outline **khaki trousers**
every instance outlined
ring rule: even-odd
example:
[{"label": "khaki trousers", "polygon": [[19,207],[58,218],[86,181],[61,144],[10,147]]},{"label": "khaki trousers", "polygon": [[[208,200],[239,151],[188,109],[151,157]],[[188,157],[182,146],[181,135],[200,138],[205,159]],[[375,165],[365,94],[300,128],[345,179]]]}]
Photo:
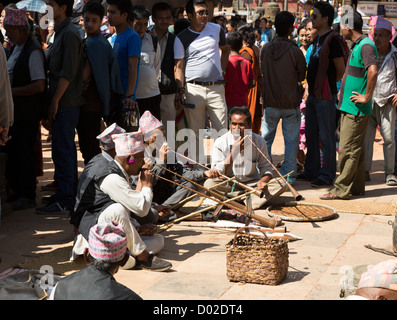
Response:
[{"label": "khaki trousers", "polygon": [[161,120],[163,124],[165,130],[167,133],[167,122],[172,121],[173,121],[172,128],[176,127],[175,126],[176,117],[175,98],[175,94],[169,94],[167,95],[161,95],[160,111],[161,115]]},{"label": "khaki trousers", "polygon": [[343,113],[341,115],[339,154],[339,159],[340,173],[334,183],[334,189],[330,191],[341,199],[349,199],[351,195],[362,195],[365,191],[365,141],[366,131],[368,126],[369,116],[355,116],[351,114]]},{"label": "khaki trousers", "polygon": [[[276,197],[288,190],[288,187],[283,181],[272,179],[268,185],[268,189],[263,198],[261,198],[255,194],[251,194],[252,209],[255,210],[260,208],[267,202],[271,199]],[[246,190],[241,187],[237,185],[233,186],[233,182],[229,182],[212,189],[212,190],[222,194],[230,198],[238,196],[246,192]],[[204,187],[210,188],[224,180],[220,179],[215,179],[207,179],[204,184]],[[257,187],[257,181],[250,181],[250,182],[243,183],[251,187]],[[244,197],[237,201],[243,201],[247,206],[247,201]]]},{"label": "khaki trousers", "polygon": [[223,84],[208,86],[203,86],[191,83],[187,83],[186,92],[186,99],[187,103],[195,105],[194,109],[185,108],[185,113],[188,123],[189,128],[194,132],[196,140],[196,161],[200,162],[204,162],[203,142],[202,140],[204,131],[200,137],[200,129],[205,129],[207,113],[213,129],[219,131],[225,128],[224,134],[227,130],[228,121],[227,116],[227,109],[225,97],[225,88]]}]

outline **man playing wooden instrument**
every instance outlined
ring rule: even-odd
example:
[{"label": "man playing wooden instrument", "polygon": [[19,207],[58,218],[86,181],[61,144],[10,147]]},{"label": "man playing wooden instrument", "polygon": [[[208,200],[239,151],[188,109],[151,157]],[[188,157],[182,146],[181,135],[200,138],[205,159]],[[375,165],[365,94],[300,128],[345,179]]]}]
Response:
[{"label": "man playing wooden instrument", "polygon": [[[236,176],[236,182],[218,187],[214,189],[226,196],[233,197],[238,195],[253,187],[258,189],[258,193],[251,194],[252,208],[254,210],[260,208],[269,200],[280,195],[288,189],[287,185],[282,181],[272,181],[273,175],[271,166],[268,162],[246,136],[249,135],[253,140],[255,144],[261,150],[263,154],[268,155],[265,140],[259,135],[251,132],[251,126],[252,120],[248,107],[233,107],[229,113],[229,131],[215,140],[212,152],[211,168],[216,170],[229,177]],[[207,179],[204,185],[207,189],[220,182],[216,177],[215,179]],[[260,196],[261,192],[263,196]]]}]

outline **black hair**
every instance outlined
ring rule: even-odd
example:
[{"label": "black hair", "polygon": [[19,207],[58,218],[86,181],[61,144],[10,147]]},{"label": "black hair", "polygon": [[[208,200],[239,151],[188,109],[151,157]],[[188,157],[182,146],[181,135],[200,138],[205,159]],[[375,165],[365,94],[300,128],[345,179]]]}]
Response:
[{"label": "black hair", "polygon": [[182,19],[178,19],[174,24],[174,34],[177,35],[182,31],[191,25],[189,20],[185,18],[180,18]]},{"label": "black hair", "polygon": [[110,5],[115,5],[120,12],[120,14],[127,13],[129,17],[132,13],[132,10],[133,6],[131,1],[129,0],[107,0],[107,4]]},{"label": "black hair", "polygon": [[253,28],[249,25],[244,25],[238,28],[238,32],[242,35],[243,41],[250,47],[251,47],[255,44],[256,38],[256,36]]},{"label": "black hair", "polygon": [[58,4],[56,5],[61,6],[66,5],[66,8],[65,13],[66,17],[71,17],[73,13],[73,9],[74,1],[72,0],[53,0]]},{"label": "black hair", "polygon": [[353,26],[350,25],[351,22],[347,20],[350,16],[349,13],[351,12],[347,11],[342,15],[341,20],[342,24],[345,25],[349,24],[349,27],[355,31],[362,33],[363,27],[363,18],[360,13],[356,10],[354,10],[353,13]]},{"label": "black hair", "polygon": [[251,125],[252,123],[252,119],[251,114],[248,107],[246,106],[238,106],[230,109],[229,114],[229,122],[231,121],[232,115],[237,114],[244,115],[246,118],[248,124]]},{"label": "black hair", "polygon": [[157,2],[159,3],[155,3],[152,8],[152,16],[155,17],[156,17],[157,13],[161,11],[164,11],[169,10],[172,16],[173,11],[171,7],[168,3],[164,2]]},{"label": "black hair", "polygon": [[231,19],[227,21],[227,25],[228,23],[231,27],[236,28],[238,24],[239,23],[235,20]]},{"label": "black hair", "polygon": [[201,5],[206,5],[204,6],[208,7],[205,1],[206,0],[189,0],[186,5],[186,13],[190,14],[194,14],[195,12],[194,6]]},{"label": "black hair", "polygon": [[98,15],[100,19],[103,19],[103,17],[105,13],[105,9],[101,3],[93,1],[89,1],[84,5],[83,12],[83,16],[85,13],[89,13],[93,14]]},{"label": "black hair", "polygon": [[239,32],[233,31],[229,33],[226,39],[227,43],[233,51],[239,52],[242,47],[243,43],[243,39],[242,35]]},{"label": "black hair", "polygon": [[265,17],[263,17],[259,20],[262,21],[262,20],[265,21],[267,24],[268,21],[269,20]]},{"label": "black hair", "polygon": [[320,13],[322,17],[328,17],[328,26],[331,27],[333,23],[335,15],[335,12],[333,6],[327,1],[319,1],[314,4],[314,8],[316,8]]},{"label": "black hair", "polygon": [[149,19],[150,15],[150,13],[148,9],[145,6],[141,5],[134,5],[132,9],[132,16],[131,14],[132,20],[134,20]]},{"label": "black hair", "polygon": [[332,29],[339,34],[340,32],[340,23],[335,23],[332,25]]},{"label": "black hair", "polygon": [[297,33],[299,36],[299,34],[302,29],[306,29],[307,25],[307,20],[305,20],[305,21],[301,23],[297,29]]},{"label": "black hair", "polygon": [[293,27],[295,21],[294,17],[292,13],[287,11],[281,11],[276,15],[275,19],[275,23],[276,33],[281,37],[285,37],[289,36],[290,32],[290,28]]}]

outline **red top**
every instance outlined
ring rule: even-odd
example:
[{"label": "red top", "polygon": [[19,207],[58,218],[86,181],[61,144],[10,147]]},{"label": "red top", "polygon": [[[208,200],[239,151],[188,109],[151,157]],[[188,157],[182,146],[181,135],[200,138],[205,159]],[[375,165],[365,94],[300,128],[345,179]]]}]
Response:
[{"label": "red top", "polygon": [[224,80],[226,81],[225,86],[225,92],[226,102],[228,107],[237,106],[248,106],[248,95],[249,91],[248,84],[251,81],[255,79],[253,70],[249,61],[238,55],[230,55],[225,72]]}]

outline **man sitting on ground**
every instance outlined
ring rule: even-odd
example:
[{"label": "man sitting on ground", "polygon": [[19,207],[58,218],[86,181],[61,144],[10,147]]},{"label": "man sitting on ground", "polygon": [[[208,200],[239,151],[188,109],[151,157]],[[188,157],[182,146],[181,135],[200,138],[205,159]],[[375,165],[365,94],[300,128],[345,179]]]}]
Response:
[{"label": "man sitting on ground", "polygon": [[[187,166],[177,161],[175,153],[170,154],[170,149],[166,140],[164,127],[162,123],[147,110],[141,117],[139,123],[141,132],[143,133],[146,147],[145,150],[145,155],[152,164],[155,164],[152,170],[155,175],[153,179],[153,185],[154,195],[153,202],[160,204],[163,208],[159,213],[161,220],[166,220],[175,219],[176,215],[170,212],[170,208],[181,202],[194,192],[157,177],[155,176],[160,176],[170,180],[174,180],[175,176],[171,171],[185,177],[190,180],[198,183],[202,182],[207,178],[214,178],[219,177],[219,172],[213,169],[209,170],[192,170]],[[196,186],[192,183],[176,176],[179,184],[191,189],[196,189]],[[138,178],[136,175],[133,179],[135,185]]]},{"label": "man sitting on ground", "polygon": [[124,265],[128,259],[127,246],[127,238],[125,232],[118,223],[110,221],[105,221],[92,227],[89,233],[89,247],[84,253],[87,260],[91,261],[91,265],[60,280],[52,291],[49,300],[142,300],[142,298],[133,291],[116,281],[113,275],[118,272],[120,266]]},{"label": "man sitting on ground", "polygon": [[[236,177],[237,181],[245,184],[251,187],[256,187],[265,193],[262,199],[256,194],[251,194],[252,205],[252,209],[257,209],[263,206],[268,200],[281,194],[289,188],[281,181],[273,181],[272,167],[269,163],[254,145],[255,144],[265,156],[269,159],[265,140],[259,135],[252,132],[251,129],[252,120],[248,107],[233,107],[229,113],[229,131],[215,140],[212,152],[212,162],[211,167],[218,170],[229,177]],[[246,191],[238,186],[222,185],[213,189],[229,196],[234,197]],[[221,182],[221,179],[207,179],[204,185],[207,189]]]},{"label": "man sitting on ground", "polygon": [[[78,230],[84,238],[88,240],[89,229],[97,223],[108,220],[117,221],[123,228],[127,237],[127,244],[131,257],[128,263],[135,267],[158,271],[164,271],[171,268],[171,264],[154,256],[155,253],[161,250],[164,244],[164,238],[160,235],[156,235],[157,249],[150,251],[146,244],[138,233],[146,233],[152,237],[156,229],[151,228],[145,230],[145,225],[139,226],[135,220],[131,219],[130,212],[140,217],[145,217],[149,212],[153,198],[152,185],[152,174],[144,163],[144,154],[143,135],[138,132],[129,133],[113,134],[112,138],[115,144],[116,155],[114,160],[104,166],[102,162],[95,163],[87,169],[92,171],[91,175],[85,168],[80,178],[79,187],[86,186],[85,192],[78,191],[82,198],[77,197],[74,213],[70,221],[78,224]],[[130,176],[140,174],[136,189],[132,189],[129,182]]]}]

